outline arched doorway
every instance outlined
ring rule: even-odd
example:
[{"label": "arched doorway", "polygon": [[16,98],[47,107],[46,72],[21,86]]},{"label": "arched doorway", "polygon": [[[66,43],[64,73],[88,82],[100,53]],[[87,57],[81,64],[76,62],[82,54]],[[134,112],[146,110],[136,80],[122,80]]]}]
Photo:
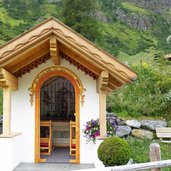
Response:
[{"label": "arched doorway", "polygon": [[[75,153],[74,148],[72,154],[70,154],[71,149],[75,144],[76,137],[75,136],[75,128],[71,129],[71,124],[75,124],[75,92],[74,88],[72,84],[69,80],[64,77],[60,76],[54,76],[46,80],[41,87],[40,94],[40,154],[42,159],[46,159],[46,162],[60,163],[64,162],[65,163],[70,162],[70,160],[75,160]],[[72,133],[72,137],[70,136]]]},{"label": "arched doorway", "polygon": [[[37,75],[30,89],[31,93],[30,94],[31,98],[31,102],[33,101],[33,97],[35,93],[35,162],[45,162],[46,160],[41,158],[40,151],[40,122],[42,118],[42,121],[44,116],[41,117],[41,111],[45,110],[46,109],[41,110],[41,101],[47,104],[47,100],[46,100],[42,98],[41,100],[41,91],[43,87],[46,87],[47,83],[51,81],[53,82],[55,79],[64,80],[60,87],[61,91],[59,91],[55,94],[57,98],[61,98],[65,91],[66,93],[66,87],[62,85],[62,84],[67,82],[69,86],[72,85],[71,89],[73,89],[74,94],[75,98],[73,103],[73,97],[70,101],[71,103],[71,100],[74,105],[74,110],[70,105],[69,109],[64,109],[64,110],[75,112],[75,129],[76,137],[75,158],[74,160],[70,160],[70,162],[75,163],[79,163],[80,161],[80,100],[82,100],[84,96],[83,93],[83,86],[80,80],[76,74],[69,70],[63,67],[59,66],[55,66],[47,68]],[[57,116],[53,114],[53,113],[49,116],[48,112],[45,117],[51,117],[57,120],[62,117],[63,117],[64,121],[65,119],[69,119],[68,120],[73,117],[74,120],[73,114],[68,114],[67,113],[66,118],[62,116],[62,109],[61,107],[58,111],[58,115]],[[55,99],[53,102],[57,105],[58,100]],[[45,99],[48,99],[47,93],[44,93],[44,97],[47,96],[47,98]],[[69,101],[68,99],[68,101],[62,104],[62,105],[66,105]],[[69,94],[69,92],[67,89],[67,94]],[[68,97],[64,97],[62,98],[67,98]]]}]

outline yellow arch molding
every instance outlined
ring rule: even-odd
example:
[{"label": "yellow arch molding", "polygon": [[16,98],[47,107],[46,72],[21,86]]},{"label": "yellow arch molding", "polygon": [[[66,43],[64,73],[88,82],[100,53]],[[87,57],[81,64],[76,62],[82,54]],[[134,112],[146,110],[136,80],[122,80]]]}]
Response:
[{"label": "yellow arch molding", "polygon": [[85,97],[84,93],[86,89],[84,88],[82,83],[78,76],[72,71],[64,67],[60,66],[51,66],[53,67],[49,67],[43,70],[37,75],[32,84],[30,88],[29,87],[30,95],[29,93],[30,97],[30,102],[32,107],[33,103],[33,99],[35,92],[37,84],[41,78],[45,76],[47,73],[55,71],[60,71],[60,72],[69,74],[75,81],[80,91],[81,99],[81,103],[83,107],[84,103],[84,97]]}]

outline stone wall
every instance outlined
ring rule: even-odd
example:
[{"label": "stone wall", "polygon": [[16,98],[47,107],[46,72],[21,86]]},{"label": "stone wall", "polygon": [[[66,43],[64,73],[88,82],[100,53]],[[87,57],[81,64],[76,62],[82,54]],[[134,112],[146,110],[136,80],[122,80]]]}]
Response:
[{"label": "stone wall", "polygon": [[110,117],[114,115],[118,124],[118,125],[115,131],[117,136],[122,137],[132,136],[140,138],[153,139],[155,136],[156,128],[159,127],[165,127],[167,126],[167,122],[164,120],[137,120],[133,119],[131,120],[127,120],[117,117],[115,114],[109,113],[108,112],[107,117]]}]

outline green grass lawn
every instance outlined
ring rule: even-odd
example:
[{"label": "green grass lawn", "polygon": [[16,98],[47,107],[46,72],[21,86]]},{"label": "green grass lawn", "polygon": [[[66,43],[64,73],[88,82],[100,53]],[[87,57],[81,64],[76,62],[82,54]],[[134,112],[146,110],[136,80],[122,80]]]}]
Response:
[{"label": "green grass lawn", "polygon": [[[150,162],[150,154],[149,156],[150,149],[149,147],[152,142],[153,144],[153,140],[143,140],[131,137],[129,137],[126,139],[129,144],[130,145],[132,150],[132,154],[131,158],[132,158],[134,162],[139,163]],[[160,144],[161,152],[161,158],[162,160],[166,160],[171,159],[171,144],[162,143],[160,140],[155,140],[155,142]],[[171,168],[165,168],[163,169],[161,170],[163,171],[171,171]]]}]

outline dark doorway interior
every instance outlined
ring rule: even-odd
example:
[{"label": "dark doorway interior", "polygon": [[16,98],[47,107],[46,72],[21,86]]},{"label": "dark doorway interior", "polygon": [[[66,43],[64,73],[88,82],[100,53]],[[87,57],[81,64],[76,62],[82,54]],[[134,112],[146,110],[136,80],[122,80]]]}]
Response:
[{"label": "dark doorway interior", "polygon": [[60,76],[56,76],[49,79],[42,85],[41,92],[41,120],[63,121],[66,121],[75,120],[74,116],[75,110],[75,93],[74,88],[71,82],[65,78]]},{"label": "dark doorway interior", "polygon": [[[71,82],[67,79],[63,77],[59,76],[54,76],[56,77],[52,77],[46,81],[44,83],[41,88],[40,95],[40,121],[42,122],[51,121],[52,125],[51,128],[51,133],[48,132],[50,129],[44,127],[44,129],[40,129],[40,135],[45,138],[51,135],[52,143],[51,141],[52,147],[52,149],[49,155],[41,155],[41,158],[46,159],[46,162],[65,162],[69,163],[70,159],[75,159],[75,156],[71,156],[70,153],[70,121],[75,121],[75,91],[73,86]],[[44,141],[42,145],[46,145]],[[43,138],[39,138],[43,140]]]}]

